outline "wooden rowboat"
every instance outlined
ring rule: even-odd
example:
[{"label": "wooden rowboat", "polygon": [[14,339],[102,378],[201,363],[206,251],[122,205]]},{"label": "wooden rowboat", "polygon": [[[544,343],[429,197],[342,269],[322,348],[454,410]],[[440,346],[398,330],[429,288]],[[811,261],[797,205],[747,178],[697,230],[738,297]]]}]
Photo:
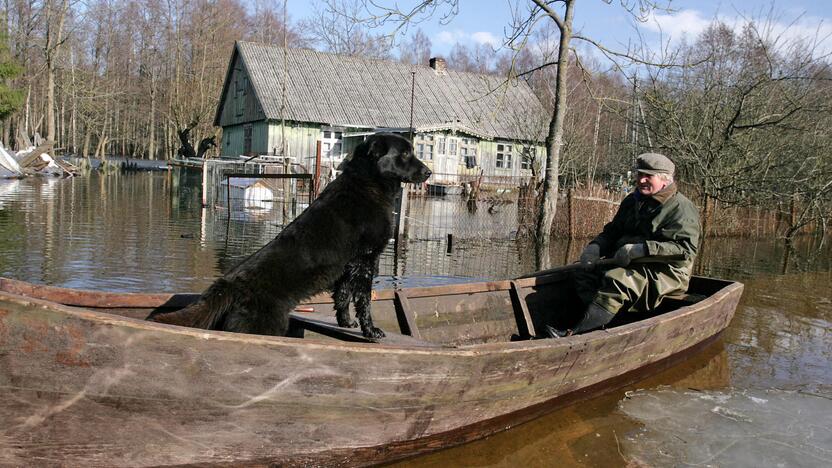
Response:
[{"label": "wooden rowboat", "polygon": [[175,310],[196,299],[195,294],[126,294],[73,290],[0,279],[0,465],[58,464],[71,466],[208,464],[231,465],[358,465],[392,460],[473,440],[531,419],[555,408],[634,381],[668,366],[715,339],[730,322],[744,286],[740,283],[695,277],[687,296],[668,300],[657,313],[607,329],[562,339],[524,340],[542,320],[560,320],[571,300],[567,271],[556,271],[517,280],[374,292],[373,317],[389,336],[378,343],[367,342],[358,332],[335,327],[331,301],[318,295],[292,316],[293,337],[267,337],[190,329],[141,320],[151,311]]}]

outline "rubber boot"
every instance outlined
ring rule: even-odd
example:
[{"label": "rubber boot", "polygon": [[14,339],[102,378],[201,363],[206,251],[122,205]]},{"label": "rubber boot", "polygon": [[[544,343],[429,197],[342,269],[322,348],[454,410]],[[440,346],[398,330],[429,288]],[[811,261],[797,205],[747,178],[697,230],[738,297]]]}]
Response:
[{"label": "rubber boot", "polygon": [[583,333],[601,328],[610,322],[614,318],[614,314],[611,313],[604,308],[592,302],[584,312],[583,317],[573,329],[560,330],[546,324],[543,332],[551,338],[564,337]]}]

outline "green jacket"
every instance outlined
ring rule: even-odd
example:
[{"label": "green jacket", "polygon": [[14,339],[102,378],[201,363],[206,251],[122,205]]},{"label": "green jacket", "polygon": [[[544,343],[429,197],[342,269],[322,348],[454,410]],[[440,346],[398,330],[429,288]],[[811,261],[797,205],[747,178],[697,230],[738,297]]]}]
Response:
[{"label": "green jacket", "polygon": [[606,224],[602,232],[591,242],[599,245],[603,257],[611,257],[619,247],[625,244],[642,242],[646,244],[648,257],[633,261],[638,263],[647,262],[657,262],[666,263],[683,270],[690,276],[694,259],[698,249],[700,230],[699,213],[697,207],[687,198],[677,191],[676,184],[672,184],[651,197],[644,197],[636,191],[630,194],[622,201],[618,210],[612,221]]}]

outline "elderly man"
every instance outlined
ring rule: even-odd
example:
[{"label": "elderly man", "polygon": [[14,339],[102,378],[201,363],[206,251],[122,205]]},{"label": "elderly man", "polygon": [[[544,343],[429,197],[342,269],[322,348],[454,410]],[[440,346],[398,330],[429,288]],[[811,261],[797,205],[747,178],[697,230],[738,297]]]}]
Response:
[{"label": "elderly man", "polygon": [[676,293],[684,293],[687,289],[695,256],[698,248],[700,229],[698,210],[690,200],[678,192],[673,180],[675,166],[670,159],[661,154],[647,153],[636,158],[636,190],[624,199],[612,221],[605,226],[602,233],[590,242],[581,254],[580,263],[590,266],[603,257],[613,257],[616,267],[590,268],[575,275],[576,288],[586,308],[577,324],[570,330],[559,330],[548,326],[547,333],[553,337],[586,332],[603,327],[620,311],[647,311],[658,307],[664,297]]}]

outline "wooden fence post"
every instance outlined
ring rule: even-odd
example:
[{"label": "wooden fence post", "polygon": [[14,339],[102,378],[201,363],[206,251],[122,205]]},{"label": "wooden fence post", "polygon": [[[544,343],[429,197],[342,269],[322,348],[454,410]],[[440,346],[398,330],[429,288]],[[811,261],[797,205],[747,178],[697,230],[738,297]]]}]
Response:
[{"label": "wooden fence post", "polygon": [[574,203],[574,189],[570,188],[567,192],[567,200],[568,222],[568,237],[573,240],[576,236],[575,216]]}]

